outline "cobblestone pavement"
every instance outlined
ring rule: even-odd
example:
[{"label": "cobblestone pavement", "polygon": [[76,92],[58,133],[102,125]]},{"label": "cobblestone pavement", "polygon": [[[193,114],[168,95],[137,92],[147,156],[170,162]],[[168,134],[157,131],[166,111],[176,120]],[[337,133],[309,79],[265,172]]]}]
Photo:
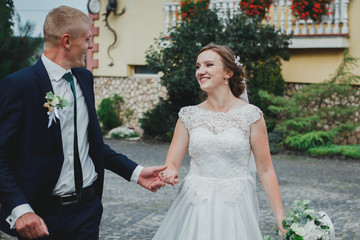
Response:
[{"label": "cobblestone pavement", "polygon": [[[274,155],[273,161],[280,185],[280,189],[285,210],[289,210],[295,199],[311,199],[310,208],[326,211],[334,223],[337,239],[348,240],[360,240],[360,161],[326,160],[314,159],[300,156]],[[100,228],[100,240],[149,240],[156,232],[178,190],[178,186],[172,187],[168,186],[155,193],[150,192],[133,183],[129,183],[108,170],[105,179],[105,186],[103,199],[104,211]],[[116,151],[123,153],[143,166],[162,165],[166,156],[167,150],[169,145],[165,143],[133,142],[114,140],[105,140]],[[261,185],[257,180],[257,189],[260,206],[260,225],[263,235],[270,234],[274,237],[275,227],[275,221]],[[190,158],[186,156],[180,171],[180,176],[184,177],[188,170]],[[3,236],[1,240],[10,238]]]}]

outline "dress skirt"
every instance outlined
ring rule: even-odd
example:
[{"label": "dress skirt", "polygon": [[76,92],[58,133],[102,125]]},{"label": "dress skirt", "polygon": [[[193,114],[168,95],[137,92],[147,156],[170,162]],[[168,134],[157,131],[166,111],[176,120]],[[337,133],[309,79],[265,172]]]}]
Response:
[{"label": "dress skirt", "polygon": [[258,202],[256,192],[255,182],[250,175],[242,178],[221,179],[197,176],[198,175],[186,176],[182,185],[164,220],[153,239],[154,240],[263,240],[258,223]]}]

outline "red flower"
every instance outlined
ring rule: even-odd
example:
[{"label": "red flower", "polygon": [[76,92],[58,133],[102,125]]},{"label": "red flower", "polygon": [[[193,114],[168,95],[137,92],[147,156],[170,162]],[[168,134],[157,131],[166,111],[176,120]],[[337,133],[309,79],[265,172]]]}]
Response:
[{"label": "red flower", "polygon": [[292,14],[296,17],[306,20],[310,18],[311,19],[316,22],[321,21],[321,16],[329,14],[329,8],[327,5],[331,3],[334,0],[305,0],[307,1],[299,0],[293,0],[292,7],[291,5]]},{"label": "red flower", "polygon": [[267,14],[270,7],[273,2],[273,0],[241,0],[239,6],[240,4],[241,11],[246,15],[251,17],[256,16],[260,16],[261,18],[265,18],[266,13]]},{"label": "red flower", "polygon": [[183,1],[180,3],[181,9],[181,13],[182,19],[191,19],[192,17],[201,16],[200,12],[208,10],[208,5],[209,7],[210,0],[200,0],[196,1]]}]

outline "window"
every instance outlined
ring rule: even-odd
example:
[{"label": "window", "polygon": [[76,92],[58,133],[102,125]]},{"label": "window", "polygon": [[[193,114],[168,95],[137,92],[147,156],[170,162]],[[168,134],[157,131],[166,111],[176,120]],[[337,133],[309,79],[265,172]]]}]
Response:
[{"label": "window", "polygon": [[158,75],[157,72],[152,71],[147,65],[134,65],[133,68],[133,75]]}]

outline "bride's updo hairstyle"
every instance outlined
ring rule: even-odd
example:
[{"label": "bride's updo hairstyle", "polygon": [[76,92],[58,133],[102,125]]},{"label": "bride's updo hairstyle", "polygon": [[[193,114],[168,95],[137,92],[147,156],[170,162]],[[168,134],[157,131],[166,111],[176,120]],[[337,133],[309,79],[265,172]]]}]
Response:
[{"label": "bride's updo hairstyle", "polygon": [[226,71],[233,72],[233,74],[231,78],[228,79],[229,83],[230,89],[234,96],[239,98],[242,93],[244,92],[245,86],[245,73],[243,68],[240,64],[235,62],[235,57],[234,53],[229,47],[212,43],[210,43],[204,47],[200,50],[197,56],[198,57],[202,52],[210,50],[218,54],[221,58],[223,64]]}]

